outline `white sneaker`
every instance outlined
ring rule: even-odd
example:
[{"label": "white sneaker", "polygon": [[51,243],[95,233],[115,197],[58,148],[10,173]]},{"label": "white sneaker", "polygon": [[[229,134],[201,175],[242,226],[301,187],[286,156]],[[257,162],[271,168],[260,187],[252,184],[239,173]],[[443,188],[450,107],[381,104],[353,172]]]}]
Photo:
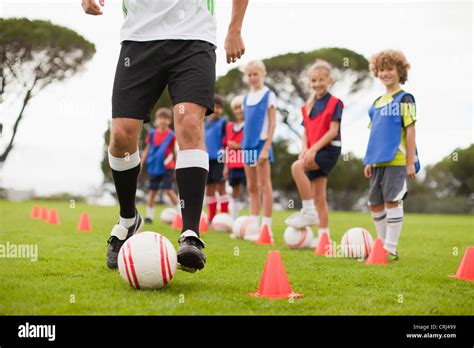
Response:
[{"label": "white sneaker", "polygon": [[285,220],[286,225],[293,227],[297,229],[303,228],[307,226],[311,226],[318,225],[319,223],[319,219],[317,214],[309,214],[305,213],[302,208],[299,212],[295,213],[289,217]]}]

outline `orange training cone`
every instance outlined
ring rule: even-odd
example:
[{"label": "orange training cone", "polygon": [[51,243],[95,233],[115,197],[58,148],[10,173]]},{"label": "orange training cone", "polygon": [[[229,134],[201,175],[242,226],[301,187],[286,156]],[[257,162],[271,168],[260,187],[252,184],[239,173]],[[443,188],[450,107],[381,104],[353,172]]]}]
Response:
[{"label": "orange training cone", "polygon": [[47,224],[53,224],[58,225],[60,224],[59,219],[57,212],[55,208],[52,208],[49,213],[47,222],[49,223]]},{"label": "orange training cone", "polygon": [[319,239],[318,242],[317,246],[313,253],[316,255],[331,256],[332,256],[332,250],[331,241],[327,232],[324,232]]},{"label": "orange training cone", "polygon": [[474,281],[474,247],[471,246],[467,248],[465,253],[459,266],[456,274],[449,277],[452,277],[463,280],[470,281]]},{"label": "orange training cone", "polygon": [[256,244],[269,245],[273,245],[272,238],[269,228],[267,224],[264,224],[261,229],[260,232],[258,239],[256,240]]},{"label": "orange training cone", "polygon": [[182,220],[182,216],[179,214],[177,214],[174,219],[172,223],[171,227],[176,230],[181,230],[183,225]]},{"label": "orange training cone", "polygon": [[31,217],[34,219],[39,219],[40,217],[40,209],[38,205],[34,205],[34,206],[31,213]]},{"label": "orange training cone", "polygon": [[387,256],[388,252],[384,249],[382,240],[379,238],[377,238],[374,243],[373,247],[366,261],[366,264],[388,264],[388,260]]},{"label": "orange training cone", "polygon": [[39,218],[42,220],[47,221],[48,219],[48,208],[46,206],[42,206],[40,210],[40,214]]},{"label": "orange training cone", "polygon": [[279,251],[269,251],[264,268],[260,283],[257,292],[248,294],[252,296],[270,298],[287,298],[302,297],[304,294],[297,294],[292,291],[284,265],[281,259]]},{"label": "orange training cone", "polygon": [[91,231],[92,229],[92,228],[89,216],[87,212],[83,212],[80,217],[80,219],[76,229],[78,230],[76,231]]},{"label": "orange training cone", "polygon": [[202,233],[208,232],[208,224],[206,219],[205,216],[201,216],[199,227],[199,232]]}]

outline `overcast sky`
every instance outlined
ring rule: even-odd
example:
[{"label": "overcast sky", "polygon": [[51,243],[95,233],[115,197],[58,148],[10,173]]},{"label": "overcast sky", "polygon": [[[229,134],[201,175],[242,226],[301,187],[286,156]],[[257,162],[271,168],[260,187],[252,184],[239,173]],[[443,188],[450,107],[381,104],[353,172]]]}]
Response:
[{"label": "overcast sky", "polygon": [[[465,147],[473,142],[472,15],[472,2],[375,2],[265,1],[251,0],[245,21],[243,34],[248,50],[243,62],[229,66],[225,62],[225,52],[222,48],[230,16],[231,0],[216,0],[216,10],[218,25],[218,56],[217,73],[222,76],[230,69],[251,59],[261,59],[290,52],[308,51],[323,47],[344,47],[369,57],[379,50],[389,48],[403,50],[412,67],[405,89],[415,95],[418,110],[417,141],[422,164],[434,163],[458,147]],[[96,45],[97,53],[87,65],[85,71],[64,82],[49,86],[29,103],[18,132],[15,147],[0,174],[0,186],[19,189],[34,189],[39,195],[58,192],[87,193],[99,186],[102,181],[100,166],[104,146],[103,137],[111,112],[111,92],[116,63],[120,48],[119,39],[120,28],[123,18],[119,1],[106,0],[105,14],[100,17],[86,16],[81,9],[80,1],[16,1],[1,1],[0,13],[1,17],[26,17],[32,19],[46,19],[74,30]],[[367,112],[370,102],[383,92],[382,86],[375,80],[373,86],[367,90],[361,102],[345,109],[343,124],[343,152],[352,151],[363,157],[368,137]],[[0,150],[3,150],[18,110],[5,104],[2,109],[1,120],[4,125],[4,134],[0,139]]]}]

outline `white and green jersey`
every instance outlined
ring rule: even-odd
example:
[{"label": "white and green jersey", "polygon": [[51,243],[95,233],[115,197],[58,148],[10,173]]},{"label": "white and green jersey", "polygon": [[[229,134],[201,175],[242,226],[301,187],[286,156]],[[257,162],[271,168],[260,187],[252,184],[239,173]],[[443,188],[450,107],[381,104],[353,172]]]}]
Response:
[{"label": "white and green jersey", "polygon": [[121,31],[121,40],[140,41],[167,40],[173,39],[180,40],[201,40],[209,42],[216,45],[216,20],[214,14],[214,0],[123,0],[122,5],[125,19]]}]

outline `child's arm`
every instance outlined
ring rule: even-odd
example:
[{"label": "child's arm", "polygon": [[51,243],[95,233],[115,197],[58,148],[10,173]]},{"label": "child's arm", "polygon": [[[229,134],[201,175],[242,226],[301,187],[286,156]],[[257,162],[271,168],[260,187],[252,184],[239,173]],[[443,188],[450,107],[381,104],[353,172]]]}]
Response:
[{"label": "child's arm", "polygon": [[141,171],[142,171],[145,164],[146,163],[149,150],[150,146],[151,145],[147,144],[145,149],[142,155],[141,162]]},{"label": "child's arm", "polygon": [[329,130],[321,137],[321,139],[311,146],[311,148],[306,151],[305,158],[305,166],[311,166],[318,151],[319,151],[324,147],[330,143],[337,135],[339,131],[340,123],[339,121],[331,121]]},{"label": "child's arm", "polygon": [[302,150],[298,158],[299,159],[303,159],[307,150],[308,150],[307,145],[307,137],[306,130],[305,128],[302,138]]},{"label": "child's arm", "polygon": [[269,120],[268,136],[263,146],[261,154],[259,159],[265,160],[269,158],[268,154],[268,150],[269,150],[273,140],[273,137],[276,126],[276,108],[272,105],[268,110],[268,122]]},{"label": "child's arm", "polygon": [[228,143],[228,147],[233,150],[237,150],[241,149],[241,145],[239,143],[229,140]]},{"label": "child's arm", "polygon": [[406,155],[407,161],[407,175],[412,178],[415,178],[416,173],[415,164],[416,149],[415,132],[415,127],[413,123],[406,128],[406,135],[407,151]]}]

